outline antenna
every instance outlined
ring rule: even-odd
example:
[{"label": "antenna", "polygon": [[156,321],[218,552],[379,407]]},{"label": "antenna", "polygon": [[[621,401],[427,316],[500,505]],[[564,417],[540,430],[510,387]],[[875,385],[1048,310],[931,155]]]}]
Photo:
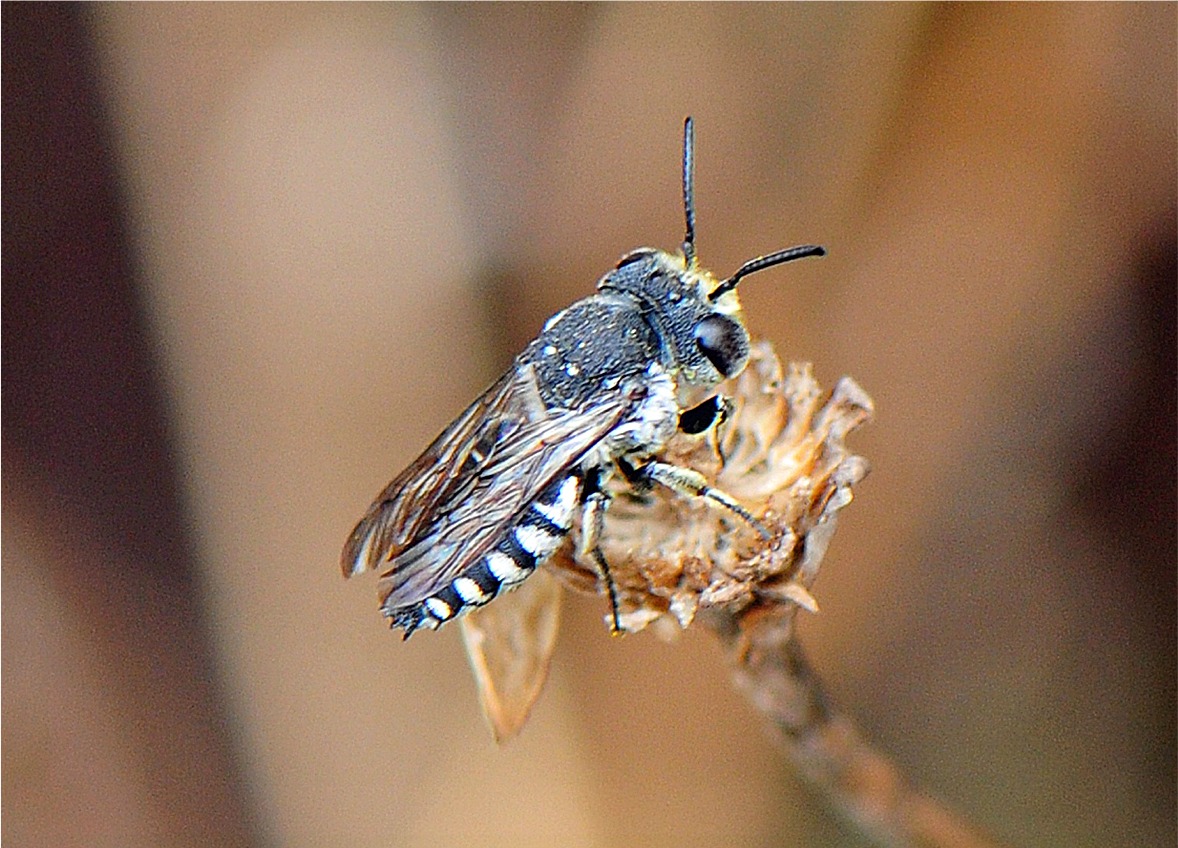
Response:
[{"label": "antenna", "polygon": [[717,286],[708,296],[709,301],[714,302],[729,291],[733,290],[741,279],[748,275],[779,264],[803,258],[824,256],[826,252],[825,248],[817,245],[801,245],[754,258],[746,262],[732,275]]},{"label": "antenna", "polygon": [[688,116],[685,121],[684,128],[683,167],[683,195],[686,230],[682,249],[688,269],[695,263],[694,233],[695,229],[695,217],[693,183],[694,157],[694,130],[692,117]]}]

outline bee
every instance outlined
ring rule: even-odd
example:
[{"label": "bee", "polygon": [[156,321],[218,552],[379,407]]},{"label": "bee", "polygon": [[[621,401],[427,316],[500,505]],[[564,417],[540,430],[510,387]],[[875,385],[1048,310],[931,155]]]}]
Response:
[{"label": "bee", "polygon": [[572,533],[582,556],[590,556],[609,595],[614,633],[620,630],[617,592],[599,542],[614,480],[620,480],[639,494],[660,485],[682,496],[703,498],[765,532],[750,511],[693,470],[659,460],[660,451],[676,433],[703,434],[723,418],[726,405],[716,386],[744,370],[751,347],[735,288],[745,276],[787,262],[826,253],[821,246],[803,245],[752,258],[722,281],[700,266],[695,255],[694,132],[690,116],[685,120],[682,172],[686,234],[679,253],[643,247],[624,255],[597,283],[596,292],[554,315],[508,369],[381,492],[352,532],[342,552],[341,567],[346,577],[387,565],[377,588],[384,617],[407,638],[419,629],[435,629],[521,585]]}]

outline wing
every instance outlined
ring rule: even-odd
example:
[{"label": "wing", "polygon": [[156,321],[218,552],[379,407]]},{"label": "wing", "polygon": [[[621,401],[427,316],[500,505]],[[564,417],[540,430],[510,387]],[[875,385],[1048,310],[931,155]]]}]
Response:
[{"label": "wing", "polygon": [[511,369],[449,426],[414,462],[385,488],[353,531],[343,551],[341,563],[346,577],[391,561],[392,567],[381,580],[386,606],[405,606],[422,600],[446,585],[491,548],[546,485],[570,468],[622,421],[642,390],[615,389],[584,409],[546,409],[531,367]]},{"label": "wing", "polygon": [[[455,500],[453,491],[460,483],[463,468],[470,463],[480,444],[489,451],[501,420],[505,427],[516,403],[510,403],[513,372],[509,371],[493,384],[434,440],[417,459],[386,486],[353,530],[341,556],[341,566],[345,577],[376,568],[378,564],[395,556],[416,538],[436,513],[437,504]],[[503,410],[508,413],[499,419],[494,410]],[[535,401],[543,408],[538,395]]]}]

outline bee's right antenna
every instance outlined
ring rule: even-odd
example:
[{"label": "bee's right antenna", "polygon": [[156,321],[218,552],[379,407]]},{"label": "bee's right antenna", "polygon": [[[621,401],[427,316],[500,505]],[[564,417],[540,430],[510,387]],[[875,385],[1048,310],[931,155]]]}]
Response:
[{"label": "bee's right antenna", "polygon": [[820,257],[826,255],[825,247],[814,245],[801,245],[754,258],[746,262],[733,274],[721,283],[708,295],[708,299],[713,302],[736,287],[737,283],[744,277],[748,275],[782,263],[809,257]]},{"label": "bee's right antenna", "polygon": [[685,121],[684,130],[683,173],[683,194],[686,228],[686,232],[682,250],[688,269],[695,263],[694,233],[695,227],[695,216],[693,190],[694,149],[694,134],[692,117],[688,116]]}]

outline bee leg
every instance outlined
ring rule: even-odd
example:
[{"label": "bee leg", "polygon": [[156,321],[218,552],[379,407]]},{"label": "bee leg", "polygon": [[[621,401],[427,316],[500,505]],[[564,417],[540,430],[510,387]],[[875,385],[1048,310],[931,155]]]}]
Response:
[{"label": "bee leg", "polygon": [[611,634],[616,635],[622,632],[620,622],[617,592],[608,563],[600,546],[600,540],[605,512],[612,498],[601,487],[601,471],[586,476],[584,491],[579,551],[582,556],[591,555],[607,588],[611,607]]},{"label": "bee leg", "polygon": [[695,471],[668,463],[657,461],[651,461],[632,471],[637,476],[662,485],[679,494],[706,498],[724,507],[739,516],[758,532],[765,539],[771,538],[771,532],[742,505],[726,493],[709,485],[703,476]]},{"label": "bee leg", "polygon": [[678,427],[681,432],[690,435],[705,434],[722,468],[728,460],[724,454],[722,442],[719,431],[721,426],[728,418],[733,407],[732,399],[722,395],[714,395],[698,405],[680,413]]},{"label": "bee leg", "polygon": [[678,423],[678,429],[685,434],[692,435],[700,434],[721,423],[727,418],[732,403],[729,399],[720,395],[715,395],[697,405],[680,413]]}]

